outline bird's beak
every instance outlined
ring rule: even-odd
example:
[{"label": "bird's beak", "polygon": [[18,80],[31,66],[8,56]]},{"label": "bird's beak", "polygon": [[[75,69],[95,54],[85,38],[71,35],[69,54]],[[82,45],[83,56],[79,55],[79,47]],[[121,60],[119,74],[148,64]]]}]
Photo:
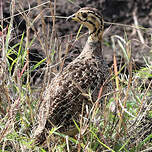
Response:
[{"label": "bird's beak", "polygon": [[67,17],[66,21],[74,20],[77,21],[77,18],[74,13],[73,15],[71,15],[68,17]]}]

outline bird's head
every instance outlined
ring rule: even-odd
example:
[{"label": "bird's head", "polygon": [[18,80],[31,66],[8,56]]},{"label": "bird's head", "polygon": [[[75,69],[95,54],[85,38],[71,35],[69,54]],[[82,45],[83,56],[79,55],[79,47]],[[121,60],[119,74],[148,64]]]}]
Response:
[{"label": "bird's head", "polygon": [[70,19],[74,20],[87,27],[89,31],[89,36],[90,34],[89,39],[92,41],[100,41],[102,40],[103,30],[104,24],[102,16],[100,14],[97,9],[93,8],[86,7],[79,9],[77,12],[67,18],[68,20]]}]

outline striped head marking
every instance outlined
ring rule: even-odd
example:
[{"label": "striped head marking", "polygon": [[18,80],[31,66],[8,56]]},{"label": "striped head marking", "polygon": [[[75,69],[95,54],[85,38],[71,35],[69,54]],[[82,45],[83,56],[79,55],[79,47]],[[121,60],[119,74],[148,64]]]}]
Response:
[{"label": "striped head marking", "polygon": [[101,15],[100,14],[97,9],[93,8],[86,7],[79,9],[77,12],[69,17],[70,18],[80,23],[81,24],[82,24],[88,28],[89,32],[90,38],[95,41],[103,39],[102,38],[103,28],[104,26],[103,19]]}]

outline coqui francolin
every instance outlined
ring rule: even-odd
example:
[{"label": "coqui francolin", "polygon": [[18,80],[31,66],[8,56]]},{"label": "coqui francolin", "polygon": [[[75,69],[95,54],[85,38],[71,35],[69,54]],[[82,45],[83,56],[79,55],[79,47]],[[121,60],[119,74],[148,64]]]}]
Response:
[{"label": "coqui francolin", "polygon": [[[76,134],[77,132],[74,121],[79,123],[81,112],[82,114],[82,105],[84,105],[84,111],[83,109],[84,114],[86,111],[85,107],[87,104],[90,109],[92,106],[92,102],[88,98],[87,93],[90,92],[92,101],[94,102],[97,101],[99,92],[102,86],[102,95],[112,92],[112,84],[110,80],[110,74],[108,66],[105,61],[103,57],[102,50],[102,40],[103,36],[104,24],[103,19],[99,12],[94,8],[84,7],[86,8],[82,8],[68,18],[78,22],[88,28],[89,32],[89,36],[84,48],[79,56],[63,69],[64,70],[54,77],[49,85],[45,90],[43,96],[43,100],[41,104],[38,116],[38,126],[35,132],[35,136],[39,141],[40,143],[44,142],[47,135],[47,130],[51,130],[54,126],[59,127],[58,131],[67,135],[72,136]],[[102,105],[103,98],[100,101]]]}]

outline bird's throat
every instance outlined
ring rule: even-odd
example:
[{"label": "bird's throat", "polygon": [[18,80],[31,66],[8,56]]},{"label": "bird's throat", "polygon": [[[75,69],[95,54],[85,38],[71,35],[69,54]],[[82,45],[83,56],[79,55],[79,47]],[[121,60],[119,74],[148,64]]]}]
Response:
[{"label": "bird's throat", "polygon": [[102,40],[103,35],[103,31],[102,27],[98,28],[93,28],[89,29],[89,32],[88,43],[93,42],[103,41]]}]

